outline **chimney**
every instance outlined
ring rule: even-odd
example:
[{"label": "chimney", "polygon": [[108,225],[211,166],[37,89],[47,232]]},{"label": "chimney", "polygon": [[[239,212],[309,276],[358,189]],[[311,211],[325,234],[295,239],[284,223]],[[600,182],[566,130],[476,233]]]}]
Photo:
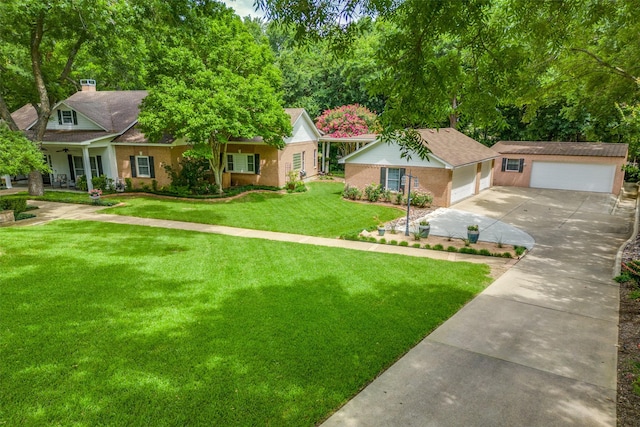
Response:
[{"label": "chimney", "polygon": [[96,90],[96,81],[92,79],[82,79],[80,80],[81,90],[83,92],[95,92]]}]

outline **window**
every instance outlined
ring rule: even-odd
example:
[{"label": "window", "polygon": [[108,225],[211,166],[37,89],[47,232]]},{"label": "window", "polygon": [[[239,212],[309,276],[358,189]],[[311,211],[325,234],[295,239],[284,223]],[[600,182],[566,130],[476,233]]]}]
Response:
[{"label": "window", "polygon": [[71,110],[57,110],[58,118],[58,124],[61,125],[76,125],[78,124],[77,115],[75,111]]},{"label": "window", "polygon": [[151,177],[149,156],[136,156],[137,176],[138,177]]},{"label": "window", "polygon": [[385,189],[392,191],[400,191],[400,168],[388,168],[387,173],[387,179]]},{"label": "window", "polygon": [[524,163],[524,159],[519,159],[503,158],[502,167],[502,171],[515,172],[519,172],[519,173],[523,172]]},{"label": "window", "polygon": [[256,168],[257,158],[256,160],[257,155],[251,154],[227,154],[227,171],[237,173],[257,173]]},{"label": "window", "polygon": [[[73,176],[81,176],[85,175],[84,165],[82,156],[73,156],[72,159],[74,171],[73,172]],[[96,158],[92,156],[90,159],[90,163],[91,173],[93,177],[97,177],[99,174]]]},{"label": "window", "polygon": [[293,156],[293,169],[296,170],[302,170],[302,154],[300,153],[294,153]]},{"label": "window", "polygon": [[73,124],[73,120],[72,113],[71,111],[62,111],[62,123],[65,124]]}]

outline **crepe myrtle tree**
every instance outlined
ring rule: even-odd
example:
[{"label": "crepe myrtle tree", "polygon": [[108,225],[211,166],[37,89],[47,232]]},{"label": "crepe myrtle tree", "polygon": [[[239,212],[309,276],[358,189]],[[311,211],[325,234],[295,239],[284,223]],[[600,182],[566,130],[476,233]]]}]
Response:
[{"label": "crepe myrtle tree", "polygon": [[191,16],[193,30],[175,34],[174,45],[166,49],[156,65],[157,80],[142,103],[139,123],[142,130],[150,141],[158,141],[167,134],[177,138],[184,138],[193,146],[188,155],[208,159],[218,191],[222,193],[222,175],[225,164],[228,142],[233,138],[250,138],[261,137],[266,144],[279,148],[284,146],[283,138],[291,134],[290,118],[283,109],[280,92],[281,78],[266,40],[257,39],[230,9],[220,11],[215,17]]}]

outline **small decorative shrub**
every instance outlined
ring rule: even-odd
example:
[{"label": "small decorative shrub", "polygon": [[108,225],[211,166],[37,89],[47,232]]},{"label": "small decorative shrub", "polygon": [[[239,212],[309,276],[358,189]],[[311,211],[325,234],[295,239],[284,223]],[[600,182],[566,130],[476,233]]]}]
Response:
[{"label": "small decorative shrub", "polygon": [[402,204],[404,199],[404,198],[402,194],[403,193],[397,192],[395,195],[394,203],[398,205]]},{"label": "small decorative shrub", "polygon": [[437,244],[433,246],[434,251],[435,250],[439,250],[440,251],[444,250],[444,248],[442,244]]},{"label": "small decorative shrub", "polygon": [[410,233],[412,234],[415,241],[420,241],[421,237],[421,234],[418,230],[417,232]]},{"label": "small decorative shrub", "polygon": [[368,237],[367,241],[373,243],[377,243],[377,239],[375,237],[371,236],[372,237]]},{"label": "small decorative shrub", "polygon": [[76,182],[75,184],[77,189],[81,191],[87,191],[88,187],[87,180],[85,175],[80,175],[76,176]]},{"label": "small decorative shrub", "polygon": [[419,243],[415,243],[411,246],[414,248],[420,248],[421,246],[421,244]]},{"label": "small decorative shrub", "polygon": [[468,231],[479,231],[479,227],[476,223],[476,225],[468,225],[467,228]]},{"label": "small decorative shrub", "polygon": [[[105,175],[100,175],[100,176],[92,178],[92,183],[93,187],[99,189],[103,191],[106,191],[111,190],[115,188],[114,181],[113,179],[109,178]],[[86,184],[86,180],[85,178],[85,182]]]},{"label": "small decorative shrub", "polygon": [[491,256],[491,252],[487,249],[480,249],[479,252],[480,255],[489,256]]},{"label": "small decorative shrub", "polygon": [[425,244],[424,247],[424,249],[431,249],[431,245],[429,244]]},{"label": "small decorative shrub", "polygon": [[362,197],[362,193],[357,187],[353,187],[346,185],[343,191],[343,198],[345,198],[351,200],[360,200]]},{"label": "small decorative shrub", "polygon": [[458,252],[458,249],[457,248],[453,246],[450,246],[446,248],[447,252]]},{"label": "small decorative shrub", "polygon": [[526,247],[519,246],[515,246],[514,249],[517,256],[521,256],[526,250]]},{"label": "small decorative shrub", "polygon": [[509,252],[504,252],[502,255],[502,257],[507,258],[513,258],[512,254]]},{"label": "small decorative shrub", "polygon": [[478,254],[478,250],[474,248],[468,247],[462,247],[464,248],[460,248],[459,251],[460,253],[477,255]]},{"label": "small decorative shrub", "polygon": [[125,190],[128,192],[133,190],[133,182],[131,178],[125,178]]},{"label": "small decorative shrub", "polygon": [[15,221],[25,220],[26,219],[35,218],[36,216],[37,215],[33,214],[23,212],[19,214],[14,216]]},{"label": "small decorative shrub", "polygon": [[407,247],[409,245],[407,241],[401,241],[399,244],[399,246],[403,246]]},{"label": "small decorative shrub", "polygon": [[377,184],[373,183],[366,186],[364,192],[366,199],[371,202],[378,202],[380,199],[382,195],[382,188],[380,184]]},{"label": "small decorative shrub", "polygon": [[398,245],[398,242],[395,240],[390,240],[389,243],[391,245]]},{"label": "small decorative shrub", "polygon": [[378,243],[382,244],[386,244],[387,242],[385,238],[380,238],[382,239],[378,240]]},{"label": "small decorative shrub", "polygon": [[14,210],[14,218],[18,218],[18,215],[27,210],[27,197],[13,197],[11,198],[0,198],[0,211],[5,210]]},{"label": "small decorative shrub", "polygon": [[433,201],[433,196],[429,193],[416,191],[411,193],[411,199],[412,205],[419,208],[423,208],[431,205]]}]

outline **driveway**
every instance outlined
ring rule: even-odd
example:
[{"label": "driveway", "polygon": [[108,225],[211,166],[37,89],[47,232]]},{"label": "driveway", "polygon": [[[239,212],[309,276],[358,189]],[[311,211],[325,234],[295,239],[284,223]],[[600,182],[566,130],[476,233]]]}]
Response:
[{"label": "driveway", "polygon": [[481,215],[512,224],[533,236],[535,245],[528,255],[492,284],[482,293],[420,343],[324,423],[328,426],[615,426],[617,338],[619,288],[612,278],[617,250],[632,233],[636,200],[595,193],[498,187],[455,205],[455,209]]}]

